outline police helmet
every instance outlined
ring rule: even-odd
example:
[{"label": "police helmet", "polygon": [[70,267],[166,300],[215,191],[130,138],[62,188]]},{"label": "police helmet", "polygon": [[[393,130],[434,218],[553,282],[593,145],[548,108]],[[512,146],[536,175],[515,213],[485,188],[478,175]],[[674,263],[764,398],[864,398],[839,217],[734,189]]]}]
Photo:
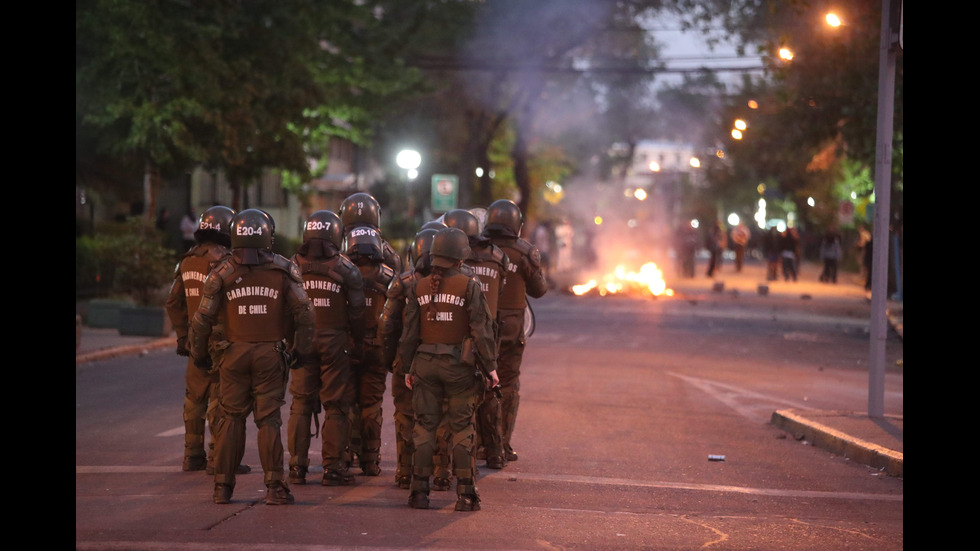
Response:
[{"label": "police helmet", "polygon": [[438,230],[446,228],[447,226],[442,220],[442,216],[438,219],[427,222],[421,226],[420,230],[425,229],[431,229]]},{"label": "police helmet", "polygon": [[380,228],[380,218],[381,210],[380,205],[376,199],[370,194],[362,192],[358,192],[351,195],[344,199],[341,205],[340,214],[344,229],[348,229],[353,227],[366,225],[375,228]]},{"label": "police helmet", "polygon": [[418,271],[425,271],[431,266],[431,259],[430,255],[433,239],[438,230],[433,228],[427,228],[421,230],[416,234],[409,253],[411,265]]},{"label": "police helmet", "polygon": [[447,227],[446,229],[440,230],[434,235],[431,247],[432,265],[447,268],[456,265],[457,262],[466,259],[470,254],[469,239],[463,231],[458,228]]},{"label": "police helmet", "polygon": [[322,239],[328,241],[333,244],[339,249],[343,243],[343,233],[342,222],[339,216],[334,212],[327,210],[320,210],[311,214],[304,225],[303,242],[307,242],[312,239]]},{"label": "police helmet", "polygon": [[344,238],[343,245],[344,254],[356,262],[359,260],[367,260],[381,262],[383,261],[383,242],[379,231],[374,228],[364,226],[362,227],[356,227],[347,233]]},{"label": "police helmet", "polygon": [[271,250],[273,238],[274,224],[271,215],[258,209],[247,209],[240,212],[234,217],[231,227],[231,248],[250,248]]},{"label": "police helmet", "polygon": [[480,234],[479,221],[476,216],[469,211],[464,209],[454,209],[445,213],[443,219],[446,226],[460,229],[469,237],[476,237]]},{"label": "police helmet", "polygon": [[214,240],[226,246],[230,246],[231,225],[236,213],[233,209],[225,206],[215,205],[204,211],[199,218],[198,228],[194,233],[194,237],[196,241],[201,242],[208,240]]},{"label": "police helmet", "polygon": [[518,206],[512,201],[505,199],[500,199],[495,201],[488,207],[486,217],[486,233],[493,235],[501,235],[511,237],[519,237],[523,222],[523,216]]}]

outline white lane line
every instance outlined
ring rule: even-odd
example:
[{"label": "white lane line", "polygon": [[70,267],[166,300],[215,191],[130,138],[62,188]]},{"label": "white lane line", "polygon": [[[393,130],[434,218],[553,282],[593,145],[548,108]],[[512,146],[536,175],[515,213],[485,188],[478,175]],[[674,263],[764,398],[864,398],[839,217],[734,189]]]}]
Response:
[{"label": "white lane line", "polygon": [[[781,409],[775,405],[780,404],[798,409],[806,409],[807,405],[747,390],[733,385],[687,376],[672,372],[667,374],[680,378],[693,385],[730,407],[743,416],[755,422],[768,422],[773,410]],[[757,405],[750,405],[743,403],[748,400],[754,401]]]},{"label": "white lane line", "polygon": [[[722,493],[729,493],[776,497],[836,499],[883,501],[904,501],[904,495],[863,493],[859,492],[842,492],[745,487],[726,485],[686,483],[662,481],[648,481],[628,479],[570,475],[553,475],[545,474],[496,472],[482,478],[504,481],[566,483],[590,486],[620,486],[630,488],[651,488]],[[76,474],[127,474],[181,472],[180,466],[76,466]]]}]

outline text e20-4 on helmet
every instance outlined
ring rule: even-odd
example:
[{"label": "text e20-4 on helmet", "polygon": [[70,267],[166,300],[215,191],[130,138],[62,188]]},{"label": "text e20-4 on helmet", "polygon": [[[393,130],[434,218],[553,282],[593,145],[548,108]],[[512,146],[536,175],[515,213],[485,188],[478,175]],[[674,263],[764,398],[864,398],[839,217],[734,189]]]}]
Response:
[{"label": "text e20-4 on helmet", "polygon": [[240,212],[235,216],[231,226],[231,248],[250,248],[271,250],[273,238],[273,230],[274,226],[270,215],[258,209],[247,209]]}]

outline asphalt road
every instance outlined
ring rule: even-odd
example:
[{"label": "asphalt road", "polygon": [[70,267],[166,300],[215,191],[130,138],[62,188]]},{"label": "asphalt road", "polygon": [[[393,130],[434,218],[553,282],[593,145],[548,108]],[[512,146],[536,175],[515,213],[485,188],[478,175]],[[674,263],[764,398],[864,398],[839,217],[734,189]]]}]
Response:
[{"label": "asphalt road", "polygon": [[[167,350],[76,365],[76,549],[518,549],[820,549],[903,549],[903,480],[797,441],[767,422],[775,409],[793,408],[862,410],[867,407],[868,303],[859,292],[756,294],[689,290],[672,298],[576,296],[555,292],[533,302],[537,325],[528,345],[522,378],[522,399],[514,445],[521,457],[499,472],[480,468],[481,512],[454,513],[454,492],[432,492],[432,511],[407,508],[407,492],[393,485],[394,455],[390,400],[386,403],[381,477],[359,477],[355,487],[294,486],[297,504],[285,507],[265,506],[254,428],[250,425],[245,459],[256,471],[240,477],[232,505],[211,504],[212,481],[202,473],[181,473],[183,360]],[[903,414],[902,341],[888,338],[885,414]]]}]

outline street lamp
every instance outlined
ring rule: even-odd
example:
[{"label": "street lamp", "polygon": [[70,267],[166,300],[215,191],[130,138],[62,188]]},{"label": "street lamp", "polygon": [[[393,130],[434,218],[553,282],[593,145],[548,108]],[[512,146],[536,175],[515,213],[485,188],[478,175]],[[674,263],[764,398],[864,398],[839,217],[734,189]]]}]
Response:
[{"label": "street lamp", "polygon": [[421,164],[421,156],[419,152],[411,149],[403,149],[396,156],[396,164],[405,171],[408,179],[407,187],[408,189],[408,213],[409,219],[414,226],[415,223],[415,202],[414,191],[411,185],[414,180],[418,177],[418,169]]},{"label": "street lamp", "polygon": [[409,180],[414,180],[418,175],[418,169],[421,163],[421,156],[419,152],[410,149],[406,149],[399,152],[396,157],[396,164],[405,171]]}]

